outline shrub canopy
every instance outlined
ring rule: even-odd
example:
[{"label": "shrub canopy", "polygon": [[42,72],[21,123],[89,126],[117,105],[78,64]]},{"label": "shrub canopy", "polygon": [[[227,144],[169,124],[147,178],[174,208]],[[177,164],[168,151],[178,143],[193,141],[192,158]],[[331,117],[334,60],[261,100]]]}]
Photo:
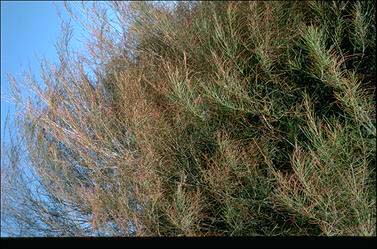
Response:
[{"label": "shrub canopy", "polygon": [[[17,161],[22,145],[14,144],[8,154],[8,184],[4,188],[7,216],[17,227],[13,233],[67,236],[110,235],[114,236],[307,235],[376,235],[376,111],[375,106],[376,50],[375,1],[297,2],[257,2],[179,2],[173,6],[164,3],[138,2],[111,2],[106,5],[85,3],[81,14],[86,14],[88,29],[92,30],[87,55],[76,56],[68,47],[69,31],[59,44],[60,64],[54,65],[44,64],[43,82],[27,81],[25,85],[37,95],[39,99],[28,103],[20,100],[19,130],[28,160],[26,166]],[[39,192],[32,189],[27,172],[32,172]],[[112,8],[113,20],[106,13],[105,8]],[[23,208],[9,205],[21,201]],[[18,191],[10,191],[16,182]]]}]

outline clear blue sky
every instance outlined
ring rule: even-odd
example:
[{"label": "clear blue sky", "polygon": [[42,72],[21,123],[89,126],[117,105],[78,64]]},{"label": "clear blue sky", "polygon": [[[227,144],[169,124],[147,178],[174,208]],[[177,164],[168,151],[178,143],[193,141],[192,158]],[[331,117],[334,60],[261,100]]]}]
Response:
[{"label": "clear blue sky", "polygon": [[[2,140],[7,141],[8,137],[3,137],[4,133],[4,121],[8,110],[11,116],[14,116],[14,105],[8,102],[10,93],[7,78],[7,74],[12,74],[18,79],[22,79],[23,72],[30,67],[33,73],[38,77],[40,66],[39,62],[42,57],[54,62],[58,59],[54,45],[58,39],[60,34],[61,20],[58,14],[59,10],[63,19],[68,21],[68,16],[63,7],[63,2],[43,1],[1,1],[1,132]],[[73,39],[71,45],[79,48],[77,40]],[[77,35],[78,27],[74,27],[74,35]]]},{"label": "clear blue sky", "polygon": [[[38,76],[40,68],[40,59],[45,58],[54,63],[57,59],[57,54],[54,46],[60,35],[61,20],[58,14],[58,9],[64,21],[69,19],[63,7],[63,2],[41,1],[33,1],[27,2],[17,1],[1,1],[1,141],[6,143],[8,140],[8,136],[3,137],[4,133],[4,123],[8,110],[10,118],[14,117],[15,110],[14,105],[8,101],[10,95],[9,86],[7,79],[7,74],[12,74],[18,79],[22,79],[23,72],[30,67],[32,73]],[[73,26],[74,30],[74,38],[71,45],[75,48],[81,48],[77,40],[78,31],[83,31],[78,27]],[[1,236],[7,236],[2,229]]]}]

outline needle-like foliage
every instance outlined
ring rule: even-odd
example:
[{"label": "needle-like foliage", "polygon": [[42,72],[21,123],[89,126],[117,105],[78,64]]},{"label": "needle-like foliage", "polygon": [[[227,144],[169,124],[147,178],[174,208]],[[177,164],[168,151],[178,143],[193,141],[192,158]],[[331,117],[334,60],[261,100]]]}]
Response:
[{"label": "needle-like foliage", "polygon": [[[37,100],[20,102],[19,130],[28,158],[27,165],[16,161],[22,150],[16,148],[9,153],[9,171],[34,172],[47,198],[38,197],[27,184],[18,189],[12,189],[12,179],[25,180],[10,173],[6,200],[11,203],[21,191],[30,210],[9,208],[8,216],[21,227],[38,226],[39,232],[61,236],[109,235],[116,236],[196,236],[317,235],[376,235],[376,135],[375,82],[376,78],[375,45],[375,1],[205,2],[179,2],[175,4],[143,2],[113,2],[106,4],[82,4],[82,13],[74,13],[74,8],[66,7],[92,33],[87,45],[89,54],[75,55],[68,47],[69,31],[59,44],[59,65],[44,64],[41,83],[29,78],[27,86],[37,96]],[[34,217],[33,225],[25,217]],[[82,216],[82,224],[73,221]],[[24,217],[21,212],[35,212]]]}]

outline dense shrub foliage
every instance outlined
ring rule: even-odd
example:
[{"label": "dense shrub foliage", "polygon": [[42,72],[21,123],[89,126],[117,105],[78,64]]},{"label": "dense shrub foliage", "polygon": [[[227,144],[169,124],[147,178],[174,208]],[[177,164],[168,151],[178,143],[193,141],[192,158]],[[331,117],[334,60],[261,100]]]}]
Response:
[{"label": "dense shrub foliage", "polygon": [[[20,101],[20,144],[16,143],[8,150],[8,188],[4,197],[8,218],[18,227],[14,233],[66,236],[106,235],[119,236],[173,236],[338,235],[376,235],[376,85],[376,34],[374,1],[339,1],[333,2],[307,1],[257,1],[253,2],[180,2],[174,5],[146,2],[111,2],[108,6],[84,4],[82,8],[92,33],[86,56],[74,54],[68,47],[69,31],[59,44],[59,65],[44,64],[42,75],[43,82],[35,82],[31,77],[25,85],[39,97],[37,101]],[[20,164],[21,143],[28,158],[27,164]],[[27,174],[33,174],[37,182],[31,185]],[[16,182],[18,191],[10,191]],[[105,9],[112,8],[112,18]]]}]

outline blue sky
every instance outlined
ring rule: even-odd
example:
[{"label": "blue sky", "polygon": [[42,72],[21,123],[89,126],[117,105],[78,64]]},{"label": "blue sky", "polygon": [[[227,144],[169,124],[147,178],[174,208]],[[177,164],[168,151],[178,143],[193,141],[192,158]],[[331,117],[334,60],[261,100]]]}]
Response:
[{"label": "blue sky", "polygon": [[[59,11],[63,19],[68,21],[69,18],[63,7],[63,2],[59,1],[55,2],[51,1],[1,1],[1,134],[2,140],[7,141],[8,136],[3,137],[4,133],[4,123],[8,110],[10,117],[14,116],[14,105],[8,101],[10,95],[9,86],[7,79],[7,74],[12,74],[18,79],[22,79],[23,72],[30,68],[33,74],[38,77],[40,66],[40,59],[45,58],[50,61],[55,62],[57,59],[56,51],[54,46],[60,35],[61,19],[58,14]],[[79,48],[79,43],[74,35],[71,46]],[[79,27],[73,26],[76,37]]]},{"label": "blue sky", "polygon": [[[4,126],[7,113],[9,112],[10,120],[15,116],[15,106],[10,99],[10,90],[7,78],[7,74],[12,74],[18,80],[22,80],[24,72],[30,68],[33,75],[39,80],[40,62],[44,58],[51,62],[57,62],[57,54],[55,45],[61,34],[61,26],[62,20],[70,20],[65,10],[62,1],[1,1],[1,134],[1,144],[7,144],[9,137],[7,133],[4,133]],[[72,21],[73,37],[70,44],[72,49],[82,53],[84,47],[82,43],[83,39],[88,33]],[[2,229],[1,236],[7,236]],[[11,121],[9,127],[13,127]],[[173,5],[173,2],[168,3]]]},{"label": "blue sky", "polygon": [[[9,84],[7,80],[7,74],[12,74],[18,79],[22,80],[23,72],[30,68],[32,73],[38,78],[41,57],[53,62],[57,62],[57,54],[54,46],[60,36],[60,29],[62,20],[57,13],[60,12],[63,20],[68,20],[69,18],[64,9],[63,2],[41,1],[32,1],[28,2],[16,1],[1,1],[1,141],[7,143],[9,137],[4,131],[5,118],[8,111],[11,119],[15,114],[15,106],[9,100],[10,95]],[[80,48],[80,44],[77,39],[78,33],[81,29],[77,26],[73,26],[74,30],[74,37],[71,45],[75,48]],[[8,236],[2,229],[1,236]]]}]

